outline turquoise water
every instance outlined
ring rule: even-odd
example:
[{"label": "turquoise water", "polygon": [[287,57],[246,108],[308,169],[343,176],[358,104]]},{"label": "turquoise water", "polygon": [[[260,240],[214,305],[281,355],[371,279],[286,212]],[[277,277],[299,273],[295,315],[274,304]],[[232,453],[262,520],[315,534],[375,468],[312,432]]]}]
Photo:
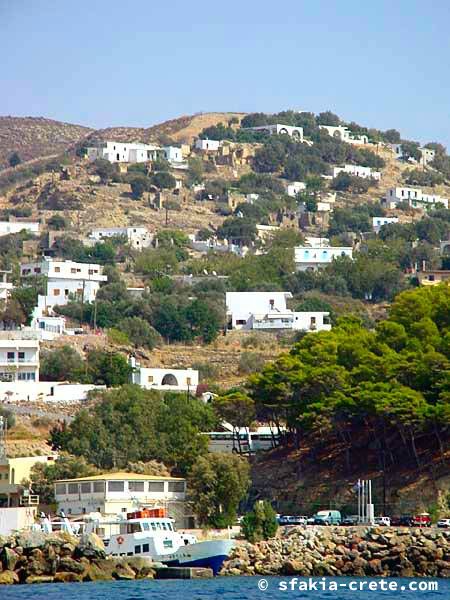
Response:
[{"label": "turquoise water", "polygon": [[[402,597],[409,600],[450,600],[450,580],[440,579],[385,579],[386,585],[394,582],[399,586],[399,591],[371,591],[367,589],[360,591],[352,591],[347,588],[339,587],[338,591],[319,589],[322,584],[339,586],[348,585],[351,580],[357,585],[364,580],[366,587],[370,581],[380,583],[381,579],[354,579],[346,578],[332,579],[314,578],[313,581],[319,586],[318,590],[302,591],[295,588],[292,592],[289,588],[291,577],[269,577],[265,579],[268,589],[262,592],[257,586],[261,579],[257,577],[217,578],[210,580],[194,580],[144,581],[59,584],[24,586],[0,586],[0,600],[179,600],[250,600],[300,598],[323,600],[383,600]],[[408,587],[412,581],[422,584],[436,581],[438,587],[438,591],[410,591]],[[301,578],[301,583],[308,584],[308,578]],[[288,589],[281,590],[284,581]]]}]

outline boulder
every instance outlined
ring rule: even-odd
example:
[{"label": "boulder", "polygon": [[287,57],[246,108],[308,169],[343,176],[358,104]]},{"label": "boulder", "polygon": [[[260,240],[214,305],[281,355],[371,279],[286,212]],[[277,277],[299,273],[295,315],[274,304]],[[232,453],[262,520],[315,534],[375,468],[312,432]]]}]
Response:
[{"label": "boulder", "polygon": [[128,564],[125,563],[121,564],[117,564],[113,573],[113,577],[118,580],[132,580],[136,578],[135,572],[133,570]]},{"label": "boulder", "polygon": [[44,584],[53,583],[55,577],[51,576],[46,576],[30,575],[30,576],[26,578],[25,583],[28,584]]},{"label": "boulder", "polygon": [[83,574],[85,571],[85,565],[69,557],[63,557],[59,562],[58,566],[58,570],[64,572],[69,572],[79,574]]},{"label": "boulder", "polygon": [[8,547],[3,547],[0,554],[0,560],[2,564],[4,570],[14,571],[16,564],[19,559],[19,555],[15,551]]},{"label": "boulder", "polygon": [[11,585],[17,583],[19,583],[19,576],[13,571],[9,570],[5,570],[1,572],[0,573],[0,585]]},{"label": "boulder", "polygon": [[48,536],[40,531],[23,531],[18,537],[17,541],[19,546],[20,546],[25,550],[27,549],[42,548],[45,546]]},{"label": "boulder", "polygon": [[105,548],[104,544],[100,537],[93,533],[88,534],[83,534],[80,539],[79,543],[75,549],[75,557],[80,557],[82,556],[92,558],[106,558]]},{"label": "boulder", "polygon": [[107,559],[96,559],[86,567],[84,578],[83,576],[84,581],[109,581],[113,579],[113,572],[115,569],[115,562],[111,560]]},{"label": "boulder", "polygon": [[57,573],[56,573],[53,579],[54,583],[61,583],[80,582],[83,580],[82,575],[72,572],[59,572]]}]

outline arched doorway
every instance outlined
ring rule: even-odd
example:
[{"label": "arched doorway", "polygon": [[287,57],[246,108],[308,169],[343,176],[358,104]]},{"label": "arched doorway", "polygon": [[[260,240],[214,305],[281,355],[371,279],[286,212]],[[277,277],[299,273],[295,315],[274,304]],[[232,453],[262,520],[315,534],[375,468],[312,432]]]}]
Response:
[{"label": "arched doorway", "polygon": [[169,373],[163,377],[161,384],[163,386],[178,386],[178,382],[176,378],[173,374]]}]

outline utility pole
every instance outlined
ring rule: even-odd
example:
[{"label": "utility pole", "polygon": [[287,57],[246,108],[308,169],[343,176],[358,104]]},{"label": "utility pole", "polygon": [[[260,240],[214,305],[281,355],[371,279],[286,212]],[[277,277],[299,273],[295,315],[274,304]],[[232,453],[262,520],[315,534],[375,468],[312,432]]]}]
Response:
[{"label": "utility pole", "polygon": [[7,421],[6,417],[0,416],[0,460],[5,459],[7,454],[6,449],[6,437],[7,425]]}]

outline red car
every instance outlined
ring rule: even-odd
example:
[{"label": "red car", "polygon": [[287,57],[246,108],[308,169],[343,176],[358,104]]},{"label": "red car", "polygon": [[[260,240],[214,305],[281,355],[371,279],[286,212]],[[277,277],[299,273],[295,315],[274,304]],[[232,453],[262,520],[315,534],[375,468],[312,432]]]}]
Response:
[{"label": "red car", "polygon": [[431,525],[431,519],[429,514],[427,513],[421,513],[421,514],[414,516],[412,520],[412,526],[419,527],[430,527]]}]

